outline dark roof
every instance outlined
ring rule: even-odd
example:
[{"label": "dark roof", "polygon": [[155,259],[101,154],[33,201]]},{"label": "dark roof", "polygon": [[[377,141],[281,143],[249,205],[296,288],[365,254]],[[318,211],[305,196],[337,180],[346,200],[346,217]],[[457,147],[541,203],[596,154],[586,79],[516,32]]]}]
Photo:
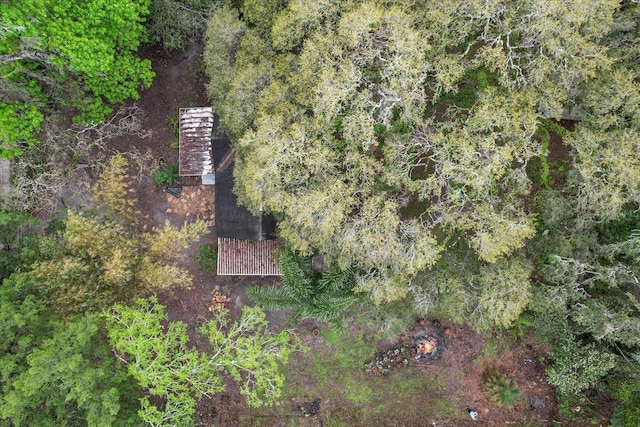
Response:
[{"label": "dark roof", "polygon": [[234,159],[232,154],[232,157],[227,156],[225,163],[222,167],[216,171],[216,188],[215,223],[216,233],[218,238],[228,238],[250,240],[266,240],[275,238],[276,223],[274,218],[270,215],[254,216],[247,208],[238,205],[236,196],[233,192],[234,183],[233,172]]},{"label": "dark roof", "polygon": [[220,131],[219,126],[219,116],[214,113],[213,118],[214,119],[213,126],[213,130],[211,138],[211,146],[213,158],[214,166],[216,172],[219,167],[220,163],[224,158],[231,148],[229,138]]}]

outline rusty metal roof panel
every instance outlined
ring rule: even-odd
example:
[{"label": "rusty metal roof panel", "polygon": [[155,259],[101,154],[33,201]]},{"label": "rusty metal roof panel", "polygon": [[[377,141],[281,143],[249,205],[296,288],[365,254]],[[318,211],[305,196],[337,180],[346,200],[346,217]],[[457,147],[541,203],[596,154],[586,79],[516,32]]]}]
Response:
[{"label": "rusty metal roof panel", "polygon": [[181,108],[179,111],[179,174],[182,176],[196,176],[209,175],[214,173],[214,165],[211,145],[211,141],[214,125],[214,116],[212,107],[197,107],[193,108]]},{"label": "rusty metal roof panel", "polygon": [[272,240],[252,241],[226,238],[218,238],[217,267],[217,275],[258,276],[277,276],[281,275],[275,259],[275,254],[280,247],[280,242],[276,240]]}]

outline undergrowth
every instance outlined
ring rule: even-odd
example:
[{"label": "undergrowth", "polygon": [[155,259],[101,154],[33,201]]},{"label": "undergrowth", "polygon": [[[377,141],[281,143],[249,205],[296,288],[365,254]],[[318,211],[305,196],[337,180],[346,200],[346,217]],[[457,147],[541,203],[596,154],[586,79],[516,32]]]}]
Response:
[{"label": "undergrowth", "polygon": [[[450,412],[452,405],[456,404],[455,399],[445,394],[443,379],[426,375],[421,371],[414,371],[410,368],[395,371],[386,377],[374,377],[365,374],[364,364],[374,356],[375,344],[368,338],[369,334],[350,330],[323,329],[321,333],[323,343],[314,346],[314,351],[292,355],[287,368],[287,382],[284,388],[285,392],[284,400],[309,399],[322,398],[322,412],[326,426],[352,426],[393,425],[394,421],[403,417],[414,418],[424,416],[424,405],[429,406],[428,419],[451,419]],[[291,426],[301,425],[292,420]]]}]

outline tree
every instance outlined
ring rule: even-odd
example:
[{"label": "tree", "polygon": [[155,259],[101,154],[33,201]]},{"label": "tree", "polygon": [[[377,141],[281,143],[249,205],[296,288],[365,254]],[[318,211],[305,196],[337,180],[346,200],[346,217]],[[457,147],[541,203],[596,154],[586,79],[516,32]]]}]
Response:
[{"label": "tree", "polygon": [[[140,138],[149,138],[151,133],[143,129],[141,123],[141,109],[135,105],[120,108],[105,121],[88,125],[76,124],[69,126],[61,116],[56,114],[48,117],[43,123],[39,142],[11,161],[12,182],[9,196],[3,203],[12,210],[31,212],[38,215],[53,216],[67,205],[86,205],[90,203],[93,180],[100,171],[114,169],[108,165],[113,154],[107,143],[112,138],[135,135]],[[152,170],[157,169],[157,159],[153,158],[149,150],[143,153],[133,146],[124,154],[130,165],[126,168],[130,175],[126,180],[135,180],[139,182],[150,179]],[[115,198],[122,201],[126,199],[118,196],[116,191]]]},{"label": "tree", "polygon": [[581,177],[579,199],[584,210],[592,213],[597,221],[616,219],[626,206],[640,204],[640,162],[633,153],[640,149],[640,90],[638,90],[638,73],[623,68],[617,67],[592,82],[585,89],[587,95],[583,106],[586,117],[576,127],[575,131],[567,141],[574,149],[574,157],[575,167]]},{"label": "tree", "polygon": [[[0,7],[0,76],[3,97],[0,110],[4,112],[13,110],[14,120],[19,121],[24,132],[37,131],[38,113],[33,106],[42,114],[45,106],[61,107],[71,105],[79,110],[78,118],[86,122],[101,121],[111,111],[109,105],[117,104],[129,98],[138,98],[138,89],[150,86],[153,75],[150,61],[138,58],[135,54],[141,43],[147,39],[143,23],[148,11],[149,0],[117,1],[94,0],[87,2],[30,0],[26,2],[1,2]],[[7,119],[2,120],[3,153],[19,154],[21,143],[29,141],[33,136],[23,138],[9,128],[3,129]]]},{"label": "tree", "polygon": [[[237,10],[224,6],[217,9],[212,16],[207,25],[206,44],[203,55],[203,60],[208,74],[217,76],[210,80],[207,89],[208,95],[218,110],[224,104],[223,100],[229,91],[233,75],[233,69],[235,54],[239,47],[239,43],[246,29],[246,24],[239,20]],[[229,128],[225,126],[225,131],[229,132]]]},{"label": "tree", "polygon": [[312,318],[321,322],[327,322],[333,327],[339,328],[343,327],[344,315],[357,301],[358,297],[352,292],[355,285],[355,274],[353,267],[342,271],[337,264],[329,266],[327,270],[322,273],[314,272],[311,258],[301,256],[285,246],[278,253],[278,265],[282,274],[282,284],[278,286],[259,286],[253,285],[247,288],[247,294],[251,300],[258,303],[267,310],[285,310],[288,314],[289,321],[295,324],[305,319]]},{"label": "tree", "polygon": [[150,41],[161,44],[166,50],[176,50],[184,48],[187,43],[202,36],[206,29],[207,23],[220,2],[208,0],[188,0],[184,1],[168,0],[155,0],[150,2],[149,9],[149,15],[146,24]]},{"label": "tree", "polygon": [[508,328],[535,301],[532,297],[530,277],[533,271],[533,267],[522,254],[493,263],[479,262],[478,257],[467,248],[454,247],[448,249],[435,266],[418,274],[413,280],[409,289],[412,297],[414,307],[424,316],[437,315],[453,319],[459,322],[470,322],[472,326],[481,331],[488,331],[497,328]]},{"label": "tree", "polygon": [[139,299],[134,307],[116,306],[106,316],[110,340],[119,358],[128,365],[129,374],[152,395],[163,399],[163,406],[157,408],[146,396],[141,399],[142,408],[139,414],[144,421],[153,426],[168,425],[192,425],[196,399],[201,396],[210,396],[225,390],[224,376],[226,371],[239,385],[241,393],[247,396],[250,405],[258,406],[278,398],[285,380],[279,367],[286,364],[289,356],[298,346],[286,331],[275,334],[268,333],[264,312],[257,308],[244,307],[240,320],[230,323],[227,311],[223,310],[215,312],[215,319],[204,324],[199,331],[209,340],[212,347],[209,352],[202,352],[188,345],[186,326],[183,322],[170,322],[164,327],[167,318],[163,308],[154,297],[147,299]]},{"label": "tree", "polygon": [[[482,261],[495,262],[512,253],[535,234],[533,218],[524,207],[523,198],[531,189],[526,169],[528,161],[542,152],[534,137],[542,115],[559,116],[563,108],[579,101],[572,91],[612,65],[602,41],[609,31],[616,4],[607,0],[588,6],[582,2],[554,2],[548,9],[533,2],[445,3],[412,5],[370,1],[309,3],[301,0],[290,2],[272,18],[270,46],[256,41],[251,30],[243,34],[234,60],[227,61],[235,70],[227,95],[214,97],[223,124],[227,126],[238,150],[235,175],[238,199],[252,209],[273,212],[279,217],[281,236],[302,253],[321,252],[345,266],[354,262],[367,273],[360,280],[359,289],[369,292],[377,301],[401,298],[406,293],[408,280],[419,271],[434,264],[441,250],[443,230],[464,233]],[[465,106],[454,97],[468,85],[464,76],[472,76],[472,102]],[[406,206],[419,207],[418,212],[405,216]],[[252,25],[270,25],[267,20]]]},{"label": "tree", "polygon": [[[595,388],[602,390],[606,384],[614,395],[628,388],[632,389],[637,378],[637,363],[640,358],[640,306],[637,301],[640,248],[640,237],[638,233],[639,213],[628,208],[615,219],[594,224],[591,212],[582,209],[581,200],[575,194],[582,189],[571,180],[581,178],[577,176],[569,179],[563,191],[551,190],[538,193],[539,223],[544,232],[530,243],[530,252],[538,258],[540,283],[532,287],[532,300],[528,314],[541,340],[548,344],[553,364],[546,370],[550,381],[557,389],[563,405]],[[622,409],[628,413],[634,404],[630,396],[621,396]]]},{"label": "tree", "polygon": [[39,236],[37,232],[37,227],[38,221],[34,218],[26,214],[15,212],[0,210],[0,280],[7,278],[16,270],[29,265],[38,258],[38,245]]},{"label": "tree", "polygon": [[206,224],[202,221],[188,223],[177,229],[167,222],[164,226],[139,234],[133,231],[129,226],[135,218],[134,204],[135,197],[131,198],[130,189],[126,182],[127,172],[127,160],[118,155],[111,158],[108,169],[102,174],[94,188],[97,199],[102,202],[106,210],[102,216],[89,216],[69,210],[63,232],[56,238],[52,237],[43,241],[44,258],[32,266],[29,275],[49,290],[59,310],[66,315],[99,311],[118,302],[122,303],[133,300],[144,292],[176,286],[191,286],[192,279],[187,270],[179,265],[190,242],[198,239],[206,232]]},{"label": "tree", "polygon": [[3,280],[0,290],[0,358],[0,419],[12,425],[122,426],[137,425],[135,397],[138,392],[127,378],[126,373],[116,362],[103,339],[97,316],[93,315],[76,317],[64,323],[57,317],[49,305],[48,294],[24,273],[14,273],[10,278]]},{"label": "tree", "polygon": [[32,146],[38,142],[34,136],[37,132],[43,120],[43,116],[35,107],[16,102],[8,103],[0,103],[0,158],[8,158],[10,159],[23,153],[24,148]]},{"label": "tree", "polygon": [[[529,161],[546,153],[536,133],[544,121],[575,113],[587,118],[566,141],[574,147],[575,166],[584,177],[582,197],[588,210],[613,218],[625,203],[637,203],[636,164],[627,160],[638,149],[636,79],[634,59],[638,52],[632,20],[637,5],[621,7],[617,0],[538,2],[534,1],[438,2],[353,1],[347,2],[293,0],[275,12],[273,19],[247,20],[248,30],[234,33],[235,52],[227,50],[224,86],[217,86],[216,68],[206,67],[217,90],[213,101],[237,151],[235,172],[238,200],[256,212],[271,212],[279,218],[281,237],[303,254],[322,253],[344,266],[354,263],[364,272],[357,286],[378,301],[402,298],[416,272],[434,265],[448,237],[463,236],[482,262],[496,263],[518,251],[535,234],[535,219],[525,202],[531,188]],[[621,150],[609,149],[610,141],[622,141]],[[255,35],[271,33],[270,41]],[[243,25],[236,20],[231,29]]]},{"label": "tree", "polygon": [[27,368],[11,382],[3,398],[2,417],[11,420],[14,425],[53,425],[61,423],[68,425],[107,426],[119,425],[124,426],[137,421],[133,401],[126,401],[127,381],[126,374],[122,368],[117,366],[107,347],[99,341],[99,330],[96,316],[87,316],[62,324],[56,325],[52,336],[41,342],[26,358]]}]

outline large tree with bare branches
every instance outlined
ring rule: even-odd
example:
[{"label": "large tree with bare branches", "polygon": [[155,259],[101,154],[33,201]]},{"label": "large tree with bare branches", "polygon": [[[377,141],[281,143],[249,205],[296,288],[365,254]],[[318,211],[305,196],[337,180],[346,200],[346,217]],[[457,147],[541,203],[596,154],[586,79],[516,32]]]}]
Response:
[{"label": "large tree with bare branches", "polygon": [[[261,20],[222,8],[212,19],[205,55],[211,77],[210,94],[237,149],[236,191],[241,201],[256,211],[266,210],[279,216],[280,235],[303,253],[321,252],[345,266],[355,262],[366,271],[358,287],[371,293],[377,301],[402,297],[413,274],[434,264],[449,238],[463,238],[482,262],[501,262],[535,234],[534,217],[526,208],[525,199],[532,187],[528,167],[530,160],[547,154],[536,135],[544,119],[579,113],[583,119],[574,136],[566,139],[576,146],[575,165],[584,178],[584,200],[597,216],[610,206],[609,218],[627,201],[637,201],[639,168],[627,153],[639,149],[636,117],[637,75],[628,66],[628,44],[614,44],[635,31],[630,18],[637,6],[621,12],[619,1],[441,1],[318,1],[294,0],[281,9],[274,3]],[[621,145],[617,152],[609,142],[612,135]],[[606,89],[611,76],[617,79],[612,88]],[[612,119],[600,125],[603,116]]]}]

